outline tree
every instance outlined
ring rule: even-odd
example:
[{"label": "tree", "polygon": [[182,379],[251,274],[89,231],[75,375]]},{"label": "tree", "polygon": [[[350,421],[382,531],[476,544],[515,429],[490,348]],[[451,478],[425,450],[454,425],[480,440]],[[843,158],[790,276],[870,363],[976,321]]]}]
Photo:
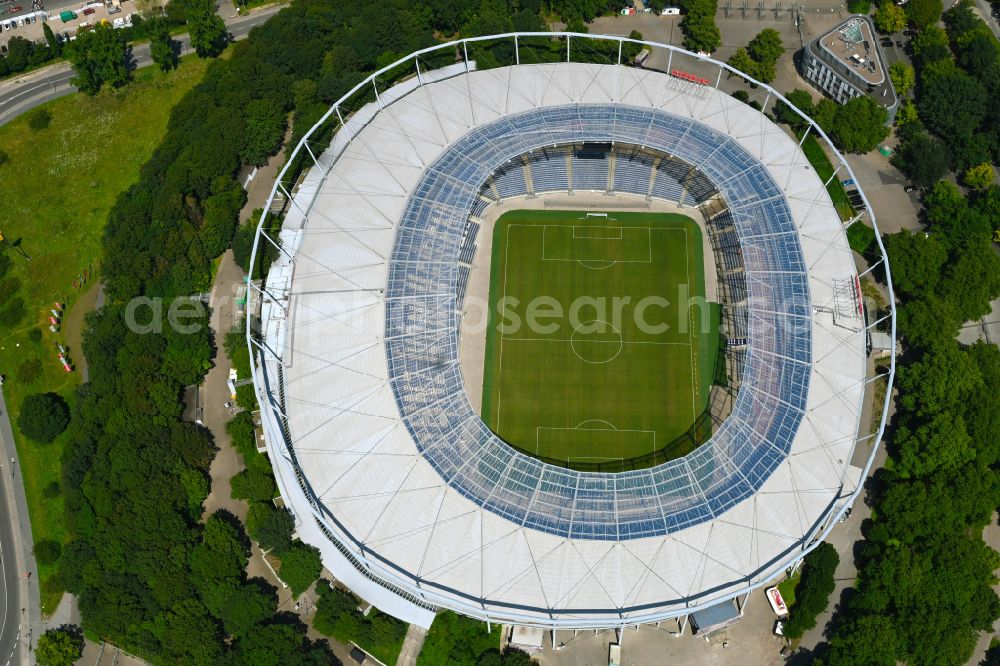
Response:
[{"label": "tree", "polygon": [[978,129],[986,115],[988,104],[988,96],[983,86],[963,72],[957,71],[952,74],[939,77],[929,83],[925,83],[919,101],[919,111],[921,119],[931,130],[946,139],[965,133],[972,134]]},{"label": "tree", "polygon": [[245,469],[230,479],[232,498],[248,500],[252,502],[264,502],[273,499],[277,493],[274,481],[273,475],[265,471]]},{"label": "tree", "polygon": [[291,535],[294,529],[294,522],[289,512],[285,509],[279,509],[268,503],[255,503],[250,506],[246,521],[247,533],[258,542],[264,550],[272,550],[279,555],[287,551],[291,544]]},{"label": "tree", "polygon": [[8,50],[5,61],[8,66],[10,71],[15,72],[23,71],[30,65],[36,48],[34,42],[19,36],[15,36],[10,39],[7,44]]},{"label": "tree", "polygon": [[38,442],[47,443],[51,442],[66,429],[70,421],[69,409],[64,399],[57,394],[56,393],[31,394],[24,399],[17,422],[19,428],[25,436]]},{"label": "tree", "polygon": [[817,616],[824,611],[828,604],[829,598],[835,587],[834,573],[839,563],[839,557],[834,547],[826,542],[822,542],[803,559],[801,578],[796,588],[795,601],[789,610],[790,616],[785,625],[785,635],[798,639],[806,631],[815,626]]},{"label": "tree", "polygon": [[299,622],[292,622],[287,616],[278,620],[259,625],[236,641],[229,663],[265,666],[279,666],[283,664],[295,664],[303,666],[322,666],[339,663],[324,642],[311,640],[305,637],[306,628]]},{"label": "tree", "polygon": [[922,188],[930,188],[942,178],[948,170],[951,163],[951,154],[946,144],[939,139],[929,136],[926,132],[920,131],[910,139],[903,142],[892,159],[892,163],[905,173],[913,183]]},{"label": "tree", "polygon": [[911,299],[903,303],[898,312],[901,331],[909,346],[919,348],[928,348],[955,337],[963,320],[955,305],[946,299],[933,295],[921,298]]},{"label": "tree", "polygon": [[34,111],[28,115],[28,124],[31,129],[35,131],[39,131],[47,128],[51,122],[51,115],[47,109],[43,108]]},{"label": "tree", "polygon": [[46,42],[53,57],[57,57],[61,54],[62,44],[56,37],[48,23],[43,23],[43,32]]},{"label": "tree", "polygon": [[[902,61],[897,61],[890,66],[889,71],[889,75],[895,89],[900,98],[904,96],[915,86],[915,73],[913,67]],[[896,5],[888,5],[893,7]]]},{"label": "tree", "polygon": [[153,60],[164,72],[176,68],[179,62],[179,53],[178,43],[171,38],[166,21],[161,18],[154,18],[147,23],[152,24],[147,28],[150,41],[150,53]]},{"label": "tree", "polygon": [[983,163],[970,168],[964,173],[963,178],[964,183],[969,187],[976,190],[984,190],[994,183],[994,171],[992,165],[988,163]]},{"label": "tree", "polygon": [[755,78],[756,70],[756,62],[750,56],[746,48],[740,46],[733,55],[727,60],[727,64],[736,69],[743,72],[749,76]]},{"label": "tree", "polygon": [[502,666],[531,666],[535,663],[529,654],[520,649],[507,646],[501,654],[501,662]]},{"label": "tree", "polygon": [[50,540],[41,540],[34,543],[34,553],[37,561],[43,565],[51,565],[58,561],[62,550],[61,545],[58,541]]},{"label": "tree", "polygon": [[865,664],[869,666],[895,666],[901,658],[902,651],[901,638],[897,636],[893,623],[879,614],[868,614],[855,617],[849,616],[847,620],[837,625],[836,631],[829,641],[829,647],[822,663],[826,666],[845,666],[857,664]]},{"label": "tree", "polygon": [[56,628],[48,630],[39,637],[35,649],[35,659],[39,666],[72,666],[82,655],[84,647],[84,640],[83,633],[80,627],[76,625],[62,625]]},{"label": "tree", "polygon": [[486,624],[465,616],[460,616],[451,611],[444,611],[437,614],[428,633],[422,650],[417,659],[417,666],[436,666],[441,663],[457,666],[475,666],[480,656],[495,648],[499,641],[499,627],[488,632]]},{"label": "tree", "polygon": [[749,44],[747,48],[740,47],[727,62],[731,66],[745,73],[750,77],[762,82],[769,82],[773,80],[775,75],[775,62],[784,51],[779,33],[772,29],[764,29]]},{"label": "tree", "polygon": [[228,33],[225,24],[215,11],[214,3],[210,0],[188,0],[186,15],[191,46],[201,58],[218,56],[226,46],[228,39]]},{"label": "tree", "polygon": [[231,420],[227,423],[226,428],[234,445],[246,459],[252,457],[252,454],[257,454],[255,428],[252,415],[247,412],[240,412]]},{"label": "tree", "polygon": [[265,164],[270,155],[274,154],[280,146],[285,131],[286,119],[284,111],[274,100],[266,98],[251,102],[247,107],[245,121],[245,143],[242,153],[242,160],[249,164],[260,166]]},{"label": "tree", "polygon": [[191,548],[188,558],[188,578],[199,592],[209,612],[220,617],[222,608],[231,594],[242,582],[247,561],[249,549],[238,520],[231,514],[223,510],[218,510],[207,519],[201,535],[201,540]]},{"label": "tree", "polygon": [[752,39],[748,45],[748,50],[751,57],[758,62],[768,62],[773,64],[785,51],[779,32],[771,27],[763,30]]},{"label": "tree", "polygon": [[905,12],[909,21],[920,31],[936,23],[941,17],[943,9],[941,0],[912,0],[905,6]]},{"label": "tree", "polygon": [[683,44],[688,50],[710,53],[714,52],[721,43],[721,36],[719,30],[714,21],[717,5],[716,0],[681,0],[680,4],[685,16],[680,25],[686,35]]},{"label": "tree", "polygon": [[833,122],[833,133],[839,145],[845,150],[852,153],[865,153],[874,149],[889,133],[889,129],[886,125],[887,117],[886,109],[866,95],[853,98],[837,109]]},{"label": "tree", "polygon": [[789,106],[793,106],[808,116],[812,114],[813,110],[813,103],[811,95],[805,90],[797,89],[785,94],[785,98],[789,104],[782,102],[777,103],[774,107],[774,113],[778,121],[796,127],[803,125],[806,121]]},{"label": "tree", "polygon": [[931,62],[950,59],[951,53],[947,33],[939,27],[931,25],[918,33],[911,41],[911,46],[914,64],[921,69]]},{"label": "tree", "polygon": [[874,24],[879,31],[886,34],[896,33],[901,31],[905,28],[907,19],[906,14],[902,7],[898,6],[894,3],[886,0],[882,2],[873,17]]},{"label": "tree", "polygon": [[957,413],[984,388],[983,380],[971,356],[953,343],[929,350],[914,362],[901,368],[899,375],[900,405],[909,413],[924,419],[945,412]]},{"label": "tree", "polygon": [[126,64],[127,42],[123,31],[113,29],[109,24],[101,23],[91,30],[80,35],[66,46],[65,52],[72,64],[75,75],[71,82],[82,92],[89,95],[96,95],[106,83],[116,88],[125,85],[131,79],[131,73]]},{"label": "tree", "polygon": [[814,106],[812,116],[813,120],[827,133],[831,133],[834,129],[836,117],[841,106],[827,97],[822,97]]},{"label": "tree", "polygon": [[274,613],[277,606],[277,597],[275,589],[269,585],[262,578],[254,578],[231,593],[221,610],[221,618],[227,633],[237,638],[244,636],[254,630],[256,626],[268,618]]},{"label": "tree", "polygon": [[296,543],[280,555],[281,564],[279,574],[282,580],[289,585],[294,597],[298,597],[303,592],[318,578],[322,569],[322,565],[319,550],[314,547],[301,543]]},{"label": "tree", "polygon": [[928,422],[914,426],[904,424],[898,428],[895,438],[899,461],[898,466],[899,473],[905,477],[917,477],[926,476],[938,471],[948,471],[955,470],[974,459],[975,453],[962,416],[945,413],[933,415]]},{"label": "tree", "polygon": [[906,99],[901,102],[898,108],[894,119],[894,123],[897,128],[901,128],[908,124],[918,122],[918,117],[916,104],[910,99]]},{"label": "tree", "polygon": [[[231,178],[220,176],[212,181],[211,195],[204,200],[204,212],[199,237],[207,253],[213,256],[221,254],[229,245],[239,222],[239,214],[246,199],[246,192],[240,184]],[[247,349],[244,343],[243,349]]]},{"label": "tree", "polygon": [[905,230],[898,233],[885,236],[884,241],[892,269],[893,284],[900,294],[909,297],[917,297],[935,293],[944,272],[944,268],[949,258],[948,247],[940,239],[939,234],[912,233]]}]

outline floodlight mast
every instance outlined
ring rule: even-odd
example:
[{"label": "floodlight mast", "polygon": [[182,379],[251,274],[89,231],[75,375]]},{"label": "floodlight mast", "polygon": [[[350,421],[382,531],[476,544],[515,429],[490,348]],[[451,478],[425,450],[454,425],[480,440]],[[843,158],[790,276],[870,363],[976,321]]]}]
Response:
[{"label": "floodlight mast", "polygon": [[[324,145],[324,132],[334,133],[328,150],[343,150],[368,121],[362,119],[355,128],[348,127],[355,118],[354,98],[369,85],[380,110],[387,105],[375,81],[402,65],[411,64],[419,87],[428,84],[428,69],[421,70],[418,58],[433,53],[457,53],[459,46],[465,73],[473,70],[469,52],[481,42],[511,40],[517,66],[521,64],[520,41],[527,38],[566,39],[566,61],[571,61],[571,39],[617,43],[617,66],[628,66],[622,62],[623,47],[629,44],[668,52],[667,73],[671,73],[675,54],[717,67],[716,89],[724,72],[766,91],[765,107],[772,96],[802,119],[805,126],[799,147],[812,131],[824,142],[851,179],[857,180],[852,169],[821,127],[777,91],[725,63],[668,44],[619,36],[564,32],[514,32],[501,34],[466,38],[421,49],[374,72],[349,90],[302,136],[275,180],[256,228],[247,279],[247,317],[245,332],[252,365],[254,391],[259,401],[269,455],[289,475],[275,474],[283,496],[294,499],[293,506],[310,505],[309,515],[298,518],[314,520],[342,554],[351,561],[361,574],[417,605],[427,609],[450,608],[487,622],[500,621],[554,630],[560,628],[616,628],[685,617],[698,606],[691,599],[680,606],[623,609],[618,620],[585,617],[540,619],[538,615],[521,612],[515,607],[500,609],[470,598],[464,604],[451,595],[443,595],[393,567],[392,563],[370,555],[366,546],[341,529],[335,517],[323,507],[303,479],[290,438],[281,390],[272,383],[280,378],[284,362],[284,336],[278,323],[260,319],[265,300],[279,304],[291,294],[290,284],[264,288],[266,277],[258,288],[253,282],[262,241],[272,244],[289,260],[288,270],[294,271],[294,252],[277,243],[265,230],[279,191],[288,197],[279,215],[288,215],[292,209],[302,216],[302,225],[309,216],[315,191],[304,194],[282,184],[287,176],[300,174],[302,154],[311,158],[312,168],[322,169],[321,187],[340,154],[333,155],[326,166],[312,148]],[[887,288],[889,313],[873,323],[890,322],[889,370],[868,380],[866,384],[885,377],[887,386],[876,433],[856,438],[856,442],[876,439],[861,472],[862,482],[870,471],[886,426],[896,367],[896,313],[894,292],[886,250],[867,196],[858,189],[864,208],[847,226],[866,215],[873,229]],[[823,517],[803,539],[797,560],[815,548],[857,497],[864,485],[861,481],[851,491],[838,493]],[[783,559],[738,590],[711,600],[712,605],[741,597],[780,573],[790,564]],[[254,324],[260,324],[260,340],[254,335]],[[347,130],[346,141],[337,141],[341,131]],[[301,196],[311,197],[304,205],[295,200]],[[299,478],[298,485],[285,480]]]}]

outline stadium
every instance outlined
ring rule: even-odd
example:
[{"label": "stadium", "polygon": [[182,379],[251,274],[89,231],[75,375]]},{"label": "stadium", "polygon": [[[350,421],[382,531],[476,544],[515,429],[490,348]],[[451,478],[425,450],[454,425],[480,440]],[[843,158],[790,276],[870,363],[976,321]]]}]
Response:
[{"label": "stadium", "polygon": [[[797,564],[826,534],[858,495],[884,429],[888,399],[866,411],[877,378],[891,391],[894,364],[879,378],[869,357],[868,333],[877,323],[894,333],[895,311],[869,312],[862,295],[863,274],[881,265],[892,292],[884,254],[860,275],[844,230],[864,217],[875,226],[868,204],[845,222],[795,138],[759,111],[718,89],[724,75],[750,80],[724,64],[666,45],[618,37],[560,33],[519,33],[461,40],[414,53],[372,75],[339,100],[299,143],[275,186],[257,232],[254,255],[247,327],[262,428],[283,503],[295,516],[297,537],[319,549],[329,574],[384,612],[426,628],[441,608],[495,622],[552,629],[613,628],[661,621],[727,605],[740,610],[748,595]],[[576,308],[579,321],[553,316],[543,332],[506,331],[496,320],[501,299],[544,297],[551,312]],[[660,297],[659,328],[644,330],[638,312],[614,319],[592,301],[616,298],[627,304]],[[640,47],[664,58],[666,71],[631,66],[629,55]],[[783,98],[767,86],[754,81],[757,104],[767,112]],[[852,178],[849,166],[830,144],[836,177]],[[830,143],[805,116],[806,131]]]}]

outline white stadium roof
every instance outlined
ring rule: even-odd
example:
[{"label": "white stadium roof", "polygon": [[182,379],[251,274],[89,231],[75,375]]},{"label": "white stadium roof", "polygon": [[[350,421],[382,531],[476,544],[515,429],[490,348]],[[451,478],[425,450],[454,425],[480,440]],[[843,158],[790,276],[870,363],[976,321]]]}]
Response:
[{"label": "white stadium roof", "polygon": [[[299,185],[279,233],[281,249],[262,290],[256,381],[268,446],[283,499],[296,515],[299,537],[321,550],[326,568],[378,608],[425,626],[442,606],[486,619],[553,627],[618,626],[682,615],[757,587],[800,558],[854,496],[863,469],[852,465],[868,369],[864,327],[846,328],[834,322],[844,284],[856,289],[856,269],[840,217],[796,141],[762,114],[719,90],[639,68],[567,62],[478,70],[459,63],[397,84],[349,117]],[[454,262],[471,201],[489,174],[513,157],[547,144],[603,139],[653,147],[692,161],[716,184],[733,213],[746,261],[750,330],[747,372],[733,413],[710,442],[676,463],[622,475],[574,472],[545,465],[498,444],[471,413],[458,366]]]}]

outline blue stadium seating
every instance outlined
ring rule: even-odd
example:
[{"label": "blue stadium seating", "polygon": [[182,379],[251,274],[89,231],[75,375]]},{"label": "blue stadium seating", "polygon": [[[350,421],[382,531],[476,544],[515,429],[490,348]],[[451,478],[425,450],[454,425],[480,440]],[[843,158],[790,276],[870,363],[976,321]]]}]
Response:
[{"label": "blue stadium seating", "polygon": [[[808,330],[792,338],[781,333],[780,318],[809,311],[809,295],[805,265],[787,203],[768,173],[736,141],[690,119],[660,111],[609,104],[576,104],[521,113],[476,128],[450,146],[422,177],[401,218],[390,264],[386,292],[386,347],[390,381],[400,414],[424,457],[452,487],[474,503],[513,522],[563,537],[606,540],[664,535],[707,521],[752,495],[788,454],[805,410],[813,341]],[[587,473],[556,467],[515,451],[487,428],[468,404],[458,360],[458,334],[455,315],[463,299],[469,270],[458,261],[469,254],[468,218],[482,203],[481,190],[491,178],[502,198],[527,194],[521,155],[528,161],[534,191],[568,191],[567,147],[587,141],[646,146],[654,154],[676,156],[658,165],[652,195],[676,201],[684,187],[692,201],[704,201],[718,190],[730,208],[725,218],[712,221],[720,235],[731,230],[742,249],[744,270],[728,273],[722,286],[730,307],[746,304],[745,334],[748,343],[741,387],[730,414],[709,441],[685,457],[647,469],[618,473]],[[621,159],[616,156],[614,188],[645,195],[653,165],[647,157]],[[607,159],[602,168],[580,172],[597,190],[607,188]]]}]

